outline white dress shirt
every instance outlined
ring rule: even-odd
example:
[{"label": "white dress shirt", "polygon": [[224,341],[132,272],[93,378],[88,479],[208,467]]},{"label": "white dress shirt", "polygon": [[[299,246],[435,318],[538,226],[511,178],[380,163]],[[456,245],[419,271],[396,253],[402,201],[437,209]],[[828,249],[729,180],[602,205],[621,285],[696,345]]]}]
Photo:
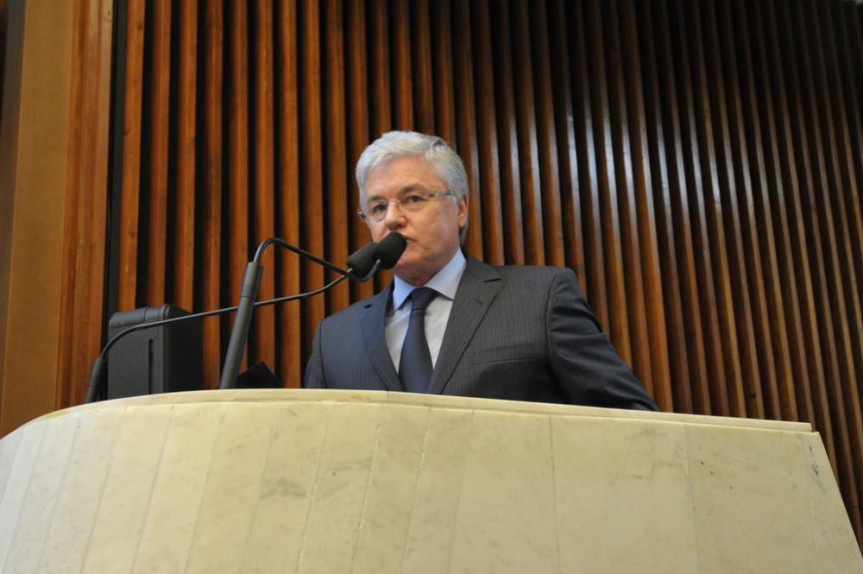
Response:
[{"label": "white dress shirt", "polygon": [[[459,249],[451,260],[424,286],[438,291],[438,296],[430,302],[425,314],[425,329],[433,367],[436,363],[458,285],[466,266],[466,259]],[[395,276],[393,294],[385,321],[385,336],[390,355],[397,372],[399,370],[402,348],[409,324],[411,305],[407,300],[410,294],[416,287]]]}]

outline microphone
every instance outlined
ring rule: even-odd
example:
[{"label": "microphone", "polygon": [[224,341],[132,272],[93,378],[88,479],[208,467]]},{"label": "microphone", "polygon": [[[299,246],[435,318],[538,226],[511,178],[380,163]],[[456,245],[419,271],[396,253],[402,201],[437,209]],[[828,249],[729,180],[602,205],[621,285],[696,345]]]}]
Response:
[{"label": "microphone", "polygon": [[374,248],[373,257],[380,262],[380,267],[384,269],[389,269],[395,266],[406,248],[407,242],[403,235],[397,232],[391,232],[382,239]]},{"label": "microphone", "polygon": [[402,235],[397,232],[391,232],[379,243],[370,242],[354,253],[346,260],[349,267],[357,277],[351,277],[358,282],[363,282],[369,279],[380,269],[390,269],[395,265],[406,247],[406,241]]},{"label": "microphone", "polygon": [[[85,400],[86,404],[94,402],[103,390],[105,377],[107,370],[107,358],[109,350],[119,341],[132,333],[147,329],[184,321],[188,321],[237,311],[239,307],[233,306],[150,322],[142,323],[128,328],[118,333],[108,341],[95,361],[91,370]],[[380,266],[375,255],[376,243],[370,242],[354,253],[347,260],[348,270],[341,270],[327,262],[325,267],[337,269],[340,275],[337,279],[318,289],[308,292],[253,303],[254,308],[308,298],[327,291],[348,277],[356,281],[366,281],[377,271]],[[318,258],[309,254],[312,259],[319,262]],[[296,248],[301,255],[306,253]]]},{"label": "microphone", "polygon": [[347,260],[347,264],[350,271],[357,276],[356,281],[363,282],[369,279],[373,274],[372,270],[376,262],[375,253],[378,244],[370,242],[349,256]]},{"label": "microphone", "polygon": [[[385,264],[391,267],[397,262],[406,247],[406,239],[396,232],[390,232],[372,252],[373,264],[371,270],[363,277],[352,271],[343,270],[322,259],[315,256],[278,238],[268,238],[258,248],[252,262],[248,264],[241,291],[240,300],[220,380],[220,389],[235,388],[243,351],[247,341],[252,312],[259,289],[263,268],[260,263],[264,250],[271,244],[288,249],[310,259],[343,276],[337,282],[347,277],[360,281],[366,280]],[[364,266],[368,263],[367,246],[360,249],[354,261],[355,265]]]}]

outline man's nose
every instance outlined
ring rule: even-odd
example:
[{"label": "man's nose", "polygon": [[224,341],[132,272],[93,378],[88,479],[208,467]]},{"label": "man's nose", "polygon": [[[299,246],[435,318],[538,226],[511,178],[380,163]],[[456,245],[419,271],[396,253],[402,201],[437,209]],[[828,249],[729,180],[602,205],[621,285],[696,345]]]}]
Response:
[{"label": "man's nose", "polygon": [[404,222],[404,218],[403,213],[398,202],[392,201],[388,205],[384,221],[385,225],[390,229],[401,226]]}]

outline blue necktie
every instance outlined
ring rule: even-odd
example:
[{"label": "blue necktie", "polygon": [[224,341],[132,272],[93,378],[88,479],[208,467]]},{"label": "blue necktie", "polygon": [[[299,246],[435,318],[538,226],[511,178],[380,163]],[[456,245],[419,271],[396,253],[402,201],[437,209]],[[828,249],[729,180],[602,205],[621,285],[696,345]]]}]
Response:
[{"label": "blue necktie", "polygon": [[410,295],[411,303],[411,310],[408,330],[404,342],[400,359],[400,377],[405,391],[427,393],[432,371],[431,357],[425,333],[424,319],[426,310],[431,301],[439,294],[432,289],[423,287],[415,289]]}]

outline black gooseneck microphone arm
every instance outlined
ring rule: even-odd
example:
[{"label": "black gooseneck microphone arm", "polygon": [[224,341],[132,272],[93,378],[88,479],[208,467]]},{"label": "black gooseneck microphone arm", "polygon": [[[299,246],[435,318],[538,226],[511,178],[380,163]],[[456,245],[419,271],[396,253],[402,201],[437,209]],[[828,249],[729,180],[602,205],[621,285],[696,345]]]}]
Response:
[{"label": "black gooseneck microphone arm", "polygon": [[[248,318],[245,327],[247,338],[248,322],[253,308],[307,298],[325,292],[347,278],[360,282],[368,280],[381,268],[388,269],[393,267],[400,257],[406,246],[405,240],[399,233],[390,233],[378,244],[370,242],[352,254],[347,261],[348,269],[344,270],[316,256],[277,238],[267,239],[257,250],[254,262],[249,264],[249,268],[255,263],[260,270],[259,261],[265,248],[271,243],[275,243],[338,273],[340,277],[320,288],[312,291],[258,302],[251,300],[257,297],[257,284],[247,290],[244,280],[244,294],[254,296],[246,300]],[[86,394],[85,403],[93,403],[104,390],[108,351],[121,339],[130,334],[138,331],[168,324],[219,315],[239,310],[240,306],[218,309],[133,326],[122,331],[110,339],[94,363],[91,371]],[[260,271],[256,270],[250,279],[248,269],[246,280],[258,283]],[[227,388],[235,386],[237,373],[234,373],[233,382]],[[240,355],[245,344],[244,340],[239,349]]]},{"label": "black gooseneck microphone arm", "polygon": [[[378,255],[378,245],[371,241],[347,258],[348,270],[342,270],[303,250],[287,244],[289,249],[338,272],[341,276],[330,283],[316,290],[295,295],[286,296],[254,303],[254,308],[308,298],[330,289],[348,277],[359,282],[365,281],[372,277],[386,261],[386,257]],[[191,314],[133,326],[122,331],[109,340],[92,366],[84,403],[91,403],[99,399],[100,394],[104,393],[108,351],[121,339],[132,333],[146,329],[174,323],[224,314],[238,310],[238,306],[219,309]]]},{"label": "black gooseneck microphone arm", "polygon": [[[367,245],[348,261],[359,255],[363,265],[373,261],[373,269],[362,278],[349,271],[344,270],[279,238],[269,238],[259,245],[252,261],[248,264],[242,286],[238,308],[222,371],[219,389],[235,388],[244,349],[246,344],[254,305],[258,295],[263,268],[260,263],[264,251],[271,244],[287,249],[315,262],[336,273],[360,281],[367,279],[382,266],[386,268],[392,267],[404,251],[406,243],[403,237],[397,233],[390,233],[378,244]],[[390,262],[397,250],[398,255]]]},{"label": "black gooseneck microphone arm", "polygon": [[[135,332],[159,326],[229,313],[238,310],[237,306],[224,308],[176,317],[147,323],[143,323],[127,328],[113,336],[103,348],[99,356],[94,362],[89,379],[85,403],[90,403],[97,400],[99,393],[103,391],[108,352],[115,344],[128,335]],[[324,292],[345,280],[347,276],[343,275],[328,284],[315,290],[294,295],[281,297],[253,303],[255,308],[308,298]]]}]

